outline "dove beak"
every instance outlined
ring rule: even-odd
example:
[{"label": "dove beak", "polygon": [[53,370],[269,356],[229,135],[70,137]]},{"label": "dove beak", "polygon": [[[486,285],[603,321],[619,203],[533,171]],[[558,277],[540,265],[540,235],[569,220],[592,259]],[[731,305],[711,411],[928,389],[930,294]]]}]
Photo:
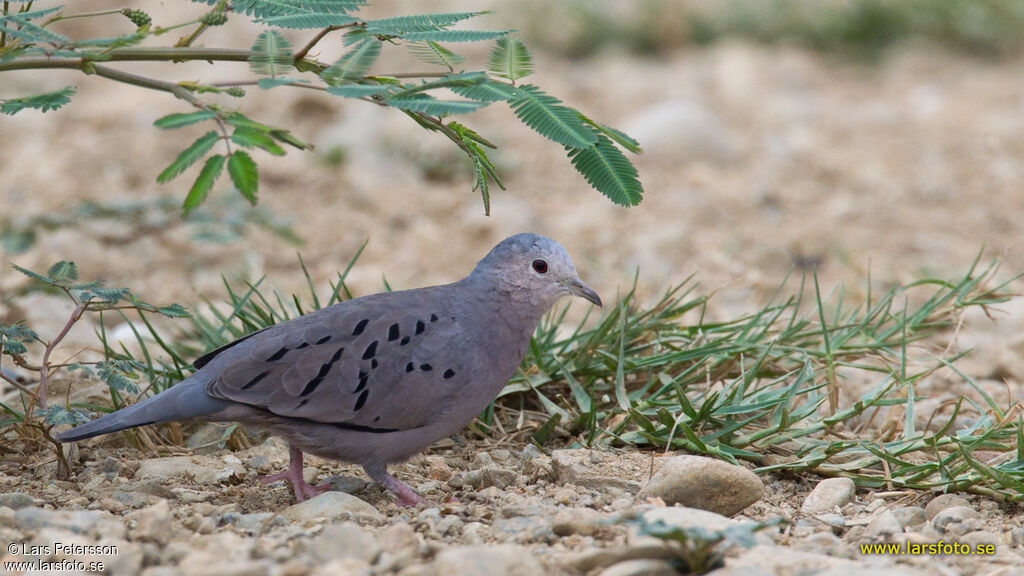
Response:
[{"label": "dove beak", "polygon": [[602,301],[598,294],[577,278],[574,278],[567,281],[566,285],[571,293],[584,299],[600,307],[603,307]]}]

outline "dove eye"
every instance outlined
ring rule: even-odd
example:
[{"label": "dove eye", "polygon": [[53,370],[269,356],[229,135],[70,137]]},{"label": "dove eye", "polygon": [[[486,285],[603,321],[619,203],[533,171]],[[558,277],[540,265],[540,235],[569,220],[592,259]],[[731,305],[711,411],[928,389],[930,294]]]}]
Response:
[{"label": "dove eye", "polygon": [[537,272],[541,274],[545,274],[548,270],[548,265],[546,261],[541,259],[537,259],[532,262],[532,268]]}]

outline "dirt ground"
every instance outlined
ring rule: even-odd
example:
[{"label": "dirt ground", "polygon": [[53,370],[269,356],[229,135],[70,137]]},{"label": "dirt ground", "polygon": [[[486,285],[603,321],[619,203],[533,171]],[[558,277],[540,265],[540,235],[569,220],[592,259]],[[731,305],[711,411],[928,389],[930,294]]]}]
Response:
[{"label": "dirt ground", "polygon": [[[257,228],[245,240],[227,244],[191,241],[185,225],[173,222],[161,231],[114,245],[103,240],[112,230],[85,222],[43,234],[27,253],[3,256],[0,291],[14,291],[26,281],[5,262],[39,270],[60,259],[75,260],[83,276],[130,287],[149,302],[189,304],[222,295],[221,276],[267,279],[285,294],[306,289],[296,261],[297,250],[323,289],[365,240],[369,245],[348,281],[357,294],[378,291],[384,278],[397,289],[460,279],[497,241],[520,230],[544,233],[566,245],[583,279],[609,301],[637,278],[645,299],[694,274],[704,290],[719,290],[709,312],[724,318],[760,307],[788,274],[817,265],[826,290],[842,283],[855,299],[869,276],[875,286],[964,273],[976,257],[1003,259],[1001,279],[1024,270],[1019,223],[1024,221],[1024,85],[1020,73],[1024,60],[987,61],[929,46],[908,45],[871,64],[790,48],[730,43],[642,58],[621,53],[575,62],[553,53],[537,52],[535,83],[590,115],[638,138],[646,152],[635,160],[646,192],[640,207],[616,208],[578,177],[560,148],[523,127],[506,107],[493,106],[466,118],[468,124],[500,145],[495,158],[509,190],[492,190],[492,215],[486,218],[464,163],[444,138],[423,131],[395,111],[296,90],[251,91],[241,106],[252,118],[291,128],[318,150],[275,158],[260,154],[260,203],[305,240],[299,247]],[[80,201],[152,200],[164,194],[184,198],[189,176],[162,186],[154,177],[203,127],[158,134],[153,120],[187,108],[170,97],[74,74],[32,72],[4,78],[0,98],[76,84],[79,92],[70,106],[44,115],[30,111],[0,121],[0,216],[14,222],[71,208]],[[981,371],[989,358],[1000,358],[1010,369],[1002,375],[1019,389],[1024,308],[1010,303],[997,327],[979,315],[964,330]],[[11,461],[0,472],[0,491],[27,492],[53,509],[75,508],[80,502]],[[0,321],[26,320],[41,334],[59,326],[67,311],[48,296],[0,302]],[[798,509],[817,479],[767,478],[771,495],[747,513],[755,519]],[[192,64],[166,67],[172,78],[246,78],[246,66]],[[971,499],[986,516],[989,531],[1006,537],[1021,524],[1019,509]],[[232,486],[241,515],[287,506],[288,491],[281,487],[267,497]],[[132,478],[132,455],[113,447],[88,456],[94,467],[112,459],[118,463],[106,478]],[[511,505],[508,496],[491,491],[461,508],[460,535],[487,506]],[[438,453],[455,471],[472,468],[473,450],[441,449]],[[205,37],[208,46],[249,36],[252,28],[240,27]],[[526,492],[549,504],[558,500],[557,487],[526,483]],[[1010,574],[1022,564],[1017,555],[986,565],[989,574]],[[493,26],[523,27],[506,4],[496,3],[504,12],[488,18]],[[204,510],[193,506],[177,516],[182,532],[202,532],[188,519]],[[400,55],[386,53],[379,71],[415,66]],[[817,531],[779,536],[783,546],[792,538],[811,551]],[[407,470],[429,483],[430,462],[418,459]],[[971,563],[958,560],[937,573],[968,573]],[[86,325],[72,335],[71,344],[94,342]],[[598,491],[597,504],[615,512],[615,496]],[[413,3],[380,3],[372,10],[384,14]],[[416,526],[429,540],[437,522],[428,518]],[[222,507],[229,500],[213,494],[195,501]],[[924,504],[932,495],[908,495],[903,505]],[[134,507],[123,502],[99,507],[116,514]],[[575,552],[597,544],[584,538],[566,547]],[[323,472],[360,473],[321,461]],[[518,542],[539,548],[552,544],[541,538]],[[473,48],[465,53],[480,63],[486,52]],[[869,494],[859,492],[860,506],[870,508]],[[215,194],[232,194],[223,178]],[[594,505],[573,496],[573,507]],[[447,2],[441,8],[456,9],[465,3]],[[386,504],[378,492],[369,502]],[[405,513],[389,508],[389,519]]]}]

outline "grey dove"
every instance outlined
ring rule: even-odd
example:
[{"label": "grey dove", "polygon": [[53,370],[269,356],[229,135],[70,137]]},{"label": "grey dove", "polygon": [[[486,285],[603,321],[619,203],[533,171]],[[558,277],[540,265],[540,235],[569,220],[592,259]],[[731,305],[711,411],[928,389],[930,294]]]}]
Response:
[{"label": "grey dove", "polygon": [[575,295],[601,306],[600,297],[580,280],[570,257],[560,244],[544,236],[525,233],[506,238],[489,252],[466,278],[450,284],[403,291],[381,293],[345,301],[250,334],[196,359],[192,376],[150,398],[77,427],[56,437],[63,442],[72,442],[133,427],[177,420],[236,421],[261,427],[288,439],[291,461],[286,471],[261,478],[262,482],[289,481],[299,502],[326,490],[330,485],[310,485],[303,479],[303,452],[361,465],[369,477],[397,496],[400,505],[415,505],[423,500],[414,490],[387,472],[387,465],[407,459],[439,440],[459,432],[495,398],[519,367],[539,320],[561,296]]}]

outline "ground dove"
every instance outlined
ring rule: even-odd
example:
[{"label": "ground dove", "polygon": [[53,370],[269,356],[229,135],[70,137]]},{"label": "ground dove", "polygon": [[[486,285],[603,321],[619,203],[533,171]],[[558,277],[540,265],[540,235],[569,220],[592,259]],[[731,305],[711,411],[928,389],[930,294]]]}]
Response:
[{"label": "ground dove", "polygon": [[500,242],[466,278],[452,284],[372,295],[346,301],[255,332],[196,359],[192,376],[150,398],[58,435],[59,441],[70,442],[142,425],[179,420],[236,421],[262,427],[289,440],[290,462],[288,470],[262,478],[262,482],[289,480],[298,501],[315,496],[330,486],[306,484],[302,474],[303,452],[362,465],[368,476],[396,495],[400,505],[412,505],[423,501],[415,491],[388,473],[387,465],[409,458],[438,440],[456,434],[494,399],[518,368],[541,316],[563,295],[576,295],[600,306],[600,297],[579,279],[570,256],[558,242],[536,234],[519,234]]}]

